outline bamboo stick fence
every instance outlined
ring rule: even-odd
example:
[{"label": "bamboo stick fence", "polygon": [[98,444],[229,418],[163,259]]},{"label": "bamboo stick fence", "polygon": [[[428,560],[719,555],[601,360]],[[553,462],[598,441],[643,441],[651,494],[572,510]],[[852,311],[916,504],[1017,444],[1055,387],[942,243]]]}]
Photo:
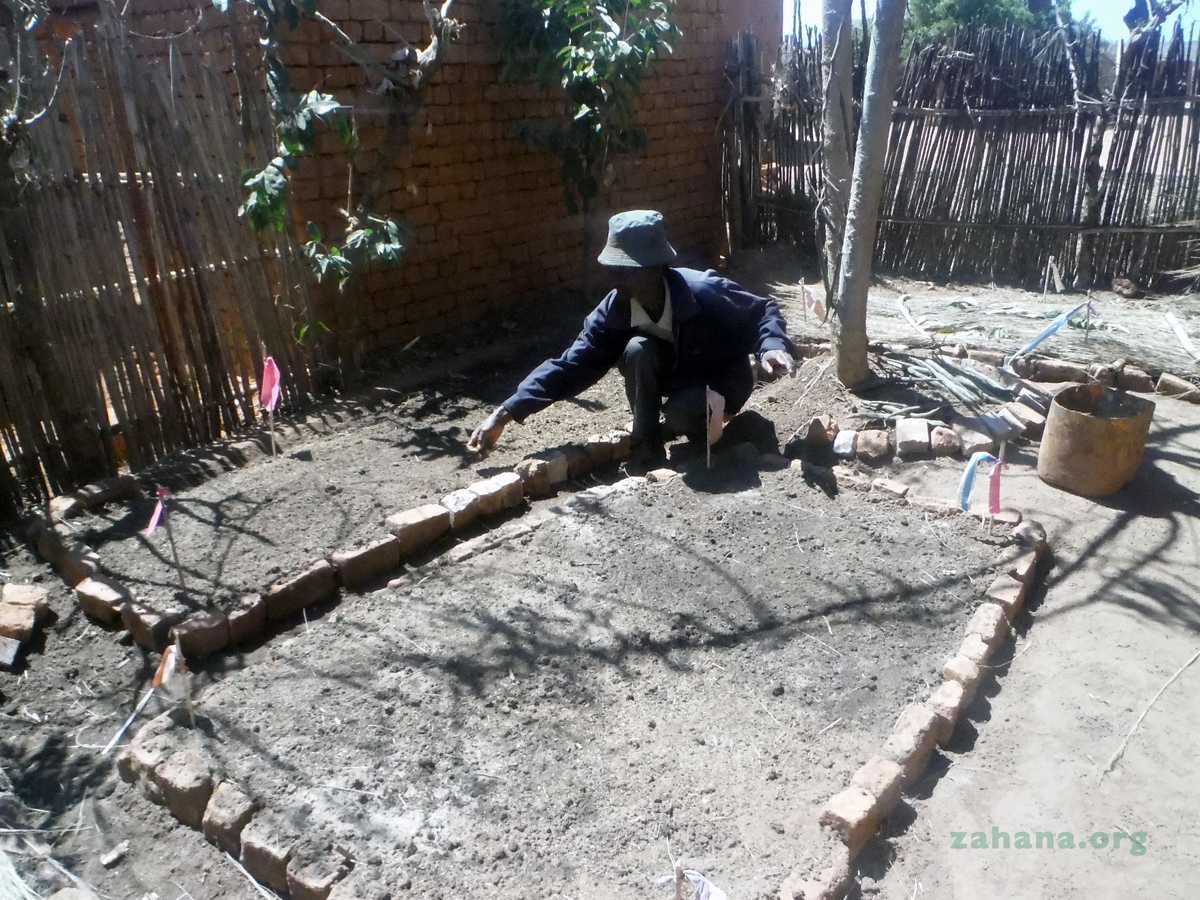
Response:
[{"label": "bamboo stick fence", "polygon": [[[283,403],[295,403],[310,393],[314,353],[296,338],[301,323],[314,321],[299,253],[286,237],[258,237],[236,213],[243,195],[241,174],[252,162],[246,138],[269,150],[273,145],[261,103],[242,102],[222,67],[187,33],[166,51],[147,51],[112,18],[80,36],[67,48],[58,100],[49,114],[29,126],[20,206],[0,219],[0,248],[12,243],[2,230],[20,229],[31,260],[15,260],[5,250],[0,290],[0,514],[127,466],[136,470],[177,449],[201,445],[250,425],[258,420],[257,385],[264,352],[276,358],[284,372]],[[228,47],[246,71],[244,49]]]},{"label": "bamboo stick fence", "polygon": [[[943,44],[910,48],[896,96],[876,254],[877,267],[921,277],[1040,284],[1050,255],[1068,280],[1081,287],[1108,284],[1115,275],[1146,284],[1190,263],[1191,243],[1200,231],[1200,46],[1178,26],[1152,34],[1137,52],[1121,51],[1114,85],[1100,85],[1102,50],[1099,34],[1081,43],[1074,75],[1061,39],[1055,34],[1036,36],[1018,29],[965,33]],[[731,106],[753,103],[763,110],[754,132],[726,141],[727,147],[745,146],[758,135],[755,150],[729,162],[744,184],[735,218],[744,224],[732,248],[786,241],[815,253],[821,183],[821,41],[811,30],[803,38],[786,40],[776,66],[770,107],[744,92],[731,98]],[[729,84],[754,84],[759,75],[738,69],[755,62],[734,52],[745,42],[730,46]],[[865,52],[856,46],[855,99],[860,102]],[[761,177],[745,178],[752,167]]]}]

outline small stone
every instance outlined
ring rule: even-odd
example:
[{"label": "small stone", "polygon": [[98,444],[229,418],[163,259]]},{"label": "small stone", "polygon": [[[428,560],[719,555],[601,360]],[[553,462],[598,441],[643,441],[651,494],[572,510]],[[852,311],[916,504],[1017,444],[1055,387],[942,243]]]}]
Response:
[{"label": "small stone", "polygon": [[540,496],[550,493],[551,485],[549,478],[549,464],[543,459],[529,458],[521,461],[516,466],[514,471],[521,478],[524,493],[529,496]]},{"label": "small stone", "polygon": [[1043,434],[1046,418],[1042,413],[1021,403],[1014,402],[1008,404],[1003,408],[1005,412],[1015,418],[1022,426],[1026,435],[1032,438],[1039,439]]},{"label": "small stone", "polygon": [[1044,416],[1048,413],[1049,401],[1045,396],[1039,394],[1027,387],[1021,389],[1017,397],[1018,402],[1040,413]]},{"label": "small stone", "polygon": [[889,433],[885,430],[866,430],[859,432],[856,451],[857,458],[869,463],[875,464],[891,458],[892,444]]},{"label": "small stone", "polygon": [[1155,387],[1157,393],[1192,403],[1200,403],[1200,388],[1185,379],[1163,371]]},{"label": "small stone", "polygon": [[236,646],[256,638],[264,631],[266,624],[266,606],[264,597],[259,594],[250,594],[241,596],[226,613],[229,627],[229,646]]},{"label": "small stone", "polygon": [[837,484],[840,488],[861,491],[871,491],[872,480],[868,477],[847,466],[838,465],[833,467],[832,472]]},{"label": "small stone", "polygon": [[927,419],[919,418],[898,418],[895,423],[896,443],[897,452],[903,456],[910,456],[924,454],[930,452],[930,424]]},{"label": "small stone", "polygon": [[337,590],[336,578],[333,566],[325,559],[313,563],[308,569],[289,580],[272,585],[265,594],[266,616],[268,622],[275,622],[294,615],[302,610],[332,598]]},{"label": "small stone", "polygon": [[[1009,574],[1003,574],[994,580],[986,592],[987,599],[1002,610],[1008,621],[1012,621],[1021,608],[1027,588],[1027,582],[1023,582]],[[1036,555],[1034,561],[1036,565]]]},{"label": "small stone", "polygon": [[657,468],[646,473],[646,479],[647,483],[665,483],[680,475],[675,470],[668,468]]},{"label": "small stone", "polygon": [[[479,494],[469,489],[462,489],[454,491],[442,498],[441,504],[450,512],[451,531],[458,531],[470,524],[483,511],[483,500]],[[498,495],[495,502],[499,502]]]},{"label": "small stone", "polygon": [[612,432],[608,437],[612,449],[611,458],[615,461],[620,461],[626,459],[630,454],[632,446],[630,433],[619,431],[617,432]]},{"label": "small stone", "polygon": [[193,828],[200,829],[206,808],[213,791],[212,761],[196,749],[187,749],[175,752],[154,770],[153,778],[160,788],[165,805],[179,820]]},{"label": "small stone", "polygon": [[144,725],[132,739],[127,753],[118,760],[118,772],[122,779],[130,783],[141,782],[154,787],[147,793],[155,803],[162,803],[161,794],[153,780],[154,771],[177,750],[180,740],[180,731],[170,713],[164,713]]},{"label": "small stone", "polygon": [[379,578],[397,568],[400,563],[400,545],[396,537],[392,535],[359,548],[337,551],[330,558],[340,584],[348,590]]},{"label": "small stone", "polygon": [[909,486],[895,480],[881,477],[877,478],[872,481],[872,490],[880,492],[901,499],[905,497],[909,490]]},{"label": "small stone", "polygon": [[120,621],[123,608],[132,598],[128,591],[119,583],[105,576],[97,575],[82,580],[75,587],[76,597],[85,613],[91,617],[107,624],[115,624]]},{"label": "small stone", "polygon": [[247,824],[241,833],[241,862],[255,879],[278,891],[288,891],[287,867],[293,853],[295,839],[273,815],[260,813]]},{"label": "small stone", "polygon": [[833,441],[833,452],[836,457],[844,459],[851,459],[855,457],[857,450],[858,434],[857,430],[844,430],[838,432]]},{"label": "small stone", "polygon": [[425,548],[450,530],[451,522],[450,510],[438,504],[428,504],[396,513],[387,518],[386,526],[397,538],[400,554],[402,558]]},{"label": "small stone", "polygon": [[110,869],[114,867],[124,858],[128,851],[129,847],[129,840],[123,840],[100,858],[101,865],[106,869]]},{"label": "small stone", "polygon": [[977,608],[967,626],[967,635],[978,635],[988,647],[989,655],[1004,641],[1008,634],[1008,620],[1005,614],[1005,610],[998,604],[993,602],[985,602]]},{"label": "small stone", "polygon": [[202,829],[205,836],[209,841],[224,849],[236,858],[240,855],[241,842],[240,837],[243,830],[252,818],[255,808],[253,801],[244,793],[229,782],[223,782],[217,786],[209,801],[202,820]]},{"label": "small stone", "polygon": [[968,457],[977,452],[991,452],[995,446],[995,442],[990,432],[978,418],[954,415],[950,426],[959,439],[962,454]]},{"label": "small stone", "polygon": [[20,642],[28,641],[32,635],[37,623],[37,616],[33,607],[4,602],[0,606],[0,636]]},{"label": "small stone", "polygon": [[839,431],[838,425],[831,415],[823,414],[813,418],[803,429],[799,439],[804,443],[816,447],[828,446],[834,442]]},{"label": "small stone", "polygon": [[169,641],[178,640],[185,659],[209,655],[223,650],[230,642],[230,628],[227,615],[215,610],[206,610],[193,613],[170,629]]},{"label": "small stone", "polygon": [[19,654],[21,643],[14,639],[6,637],[0,636],[0,668],[7,669],[12,669],[15,665]]},{"label": "small stone", "polygon": [[1012,538],[1018,545],[1030,548],[1040,555],[1047,548],[1047,536],[1044,527],[1038,522],[1032,520],[1021,523],[1013,528]]},{"label": "small stone", "polygon": [[25,585],[13,583],[6,583],[0,591],[0,603],[31,608],[38,623],[45,620],[50,611],[46,590],[38,585]]},{"label": "small stone", "polygon": [[1132,392],[1151,393],[1155,392],[1155,381],[1148,373],[1139,368],[1126,365],[1118,374],[1116,385],[1119,389]]},{"label": "small stone", "polygon": [[981,671],[978,664],[958,654],[943,666],[943,677],[947,680],[952,680],[957,682],[962,686],[964,695],[963,706],[969,705],[974,696],[981,678]]},{"label": "small stone", "polygon": [[545,453],[544,458],[547,464],[546,476],[550,485],[558,484],[568,479],[570,468],[569,460],[566,454],[560,450],[553,450]]},{"label": "small stone", "polygon": [[959,438],[951,428],[939,425],[934,427],[930,434],[930,449],[934,456],[939,457],[953,456],[961,451],[961,442]]},{"label": "small stone", "polygon": [[503,472],[493,476],[488,480],[499,488],[504,509],[514,508],[520,506],[524,503],[524,493],[523,486],[520,476],[513,472]]},{"label": "small stone", "polygon": [[994,441],[999,442],[1012,440],[1022,435],[1024,429],[1019,423],[1006,417],[999,413],[984,413],[978,419],[984,428],[992,437]]}]

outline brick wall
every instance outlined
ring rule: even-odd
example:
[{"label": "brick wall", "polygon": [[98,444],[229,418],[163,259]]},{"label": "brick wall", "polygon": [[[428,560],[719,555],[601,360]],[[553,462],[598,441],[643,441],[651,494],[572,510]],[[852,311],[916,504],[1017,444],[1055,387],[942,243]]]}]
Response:
[{"label": "brick wall", "polygon": [[[369,350],[381,350],[477,317],[484,309],[583,284],[584,260],[592,261],[602,245],[607,214],[620,208],[649,207],[663,211],[673,244],[692,263],[713,264],[722,248],[718,123],[725,99],[723,71],[726,40],[745,22],[746,7],[774,8],[765,0],[678,0],[677,19],[682,35],[674,54],[662,57],[643,86],[640,117],[651,138],[646,152],[621,160],[606,208],[600,210],[585,254],[583,217],[569,215],[563,202],[556,158],[510,136],[514,122],[560,113],[562,104],[555,94],[528,83],[499,83],[499,0],[456,0],[450,14],[465,24],[461,41],[448,49],[410,139],[387,177],[388,193],[378,211],[397,215],[411,225],[410,243],[402,265],[370,272],[365,285]],[[369,171],[382,136],[379,102],[366,91],[363,72],[329,43],[327,32],[309,22],[286,37],[286,54],[297,88],[318,87],[355,103],[362,144],[355,166]],[[396,45],[383,23],[419,47],[428,41],[420,0],[321,0],[318,7],[379,60],[388,60]],[[329,132],[321,137],[319,158],[303,162],[292,196],[299,221],[316,221],[328,236],[342,232],[337,209],[347,204],[347,165],[340,138]],[[143,32],[186,22],[177,0],[140,0],[140,10],[156,9],[156,19],[141,22]],[[322,300],[323,315],[332,323],[332,304],[327,290]]]}]

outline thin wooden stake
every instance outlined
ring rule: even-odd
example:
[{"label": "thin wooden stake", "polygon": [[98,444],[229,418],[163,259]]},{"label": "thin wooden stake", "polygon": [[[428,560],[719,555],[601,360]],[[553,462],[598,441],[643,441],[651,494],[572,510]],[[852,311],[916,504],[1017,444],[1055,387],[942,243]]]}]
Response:
[{"label": "thin wooden stake", "polygon": [[166,528],[180,585],[181,590],[186,593],[187,589],[183,569],[177,549],[176,543],[174,538],[167,498],[163,498],[163,523]]}]

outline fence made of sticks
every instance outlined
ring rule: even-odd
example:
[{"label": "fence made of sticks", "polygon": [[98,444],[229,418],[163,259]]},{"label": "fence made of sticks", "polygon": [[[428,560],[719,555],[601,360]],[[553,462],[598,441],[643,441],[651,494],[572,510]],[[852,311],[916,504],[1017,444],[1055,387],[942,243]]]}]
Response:
[{"label": "fence made of sticks", "polygon": [[[1115,72],[1107,71],[1100,34],[1077,40],[1072,53],[1059,33],[1036,35],[1021,29],[975,31],[940,43],[909,48],[896,95],[876,253],[876,267],[919,277],[1040,284],[1052,256],[1066,280],[1080,287],[1107,286],[1117,275],[1148,286],[1170,271],[1194,264],[1192,243],[1200,234],[1200,47],[1176,25],[1117,52]],[[761,62],[744,37],[730,48],[731,127],[743,132],[727,140],[727,147],[748,148],[730,159],[726,183],[741,184],[730,231],[734,249],[783,241],[813,249],[820,228],[822,80],[820,36],[812,30],[801,39],[785,40],[772,78],[761,75]],[[860,105],[865,61],[861,44],[856,48],[855,101]]]},{"label": "fence made of sticks", "polygon": [[257,389],[264,353],[275,357],[284,373],[284,404],[309,394],[315,354],[296,338],[312,315],[299,253],[282,237],[258,235],[237,215],[250,144],[273,147],[262,105],[231,85],[229,75],[186,34],[175,47],[146,50],[110,16],[76,35],[62,55],[57,97],[48,113],[27,126],[15,175],[19,203],[3,205],[0,230],[0,517],[125,466],[137,470],[176,450],[216,440],[258,421]]}]

